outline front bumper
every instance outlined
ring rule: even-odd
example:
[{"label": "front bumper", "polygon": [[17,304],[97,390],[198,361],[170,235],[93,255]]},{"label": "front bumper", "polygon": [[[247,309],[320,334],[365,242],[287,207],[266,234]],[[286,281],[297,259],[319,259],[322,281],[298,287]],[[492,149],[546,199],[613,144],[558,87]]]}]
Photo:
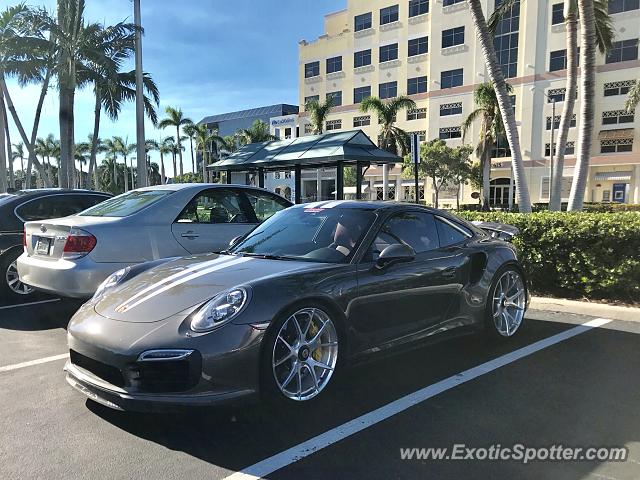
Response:
[{"label": "front bumper", "polygon": [[18,274],[22,282],[38,290],[65,297],[78,298],[91,298],[100,284],[110,275],[116,271],[129,265],[124,263],[99,263],[94,261],[88,256],[73,260],[37,258],[23,253],[17,260]]}]

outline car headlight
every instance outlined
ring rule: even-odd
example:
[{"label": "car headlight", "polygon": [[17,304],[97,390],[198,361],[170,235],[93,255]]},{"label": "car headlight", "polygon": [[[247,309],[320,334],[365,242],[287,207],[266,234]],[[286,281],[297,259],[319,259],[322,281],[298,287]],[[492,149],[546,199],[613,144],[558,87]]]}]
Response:
[{"label": "car headlight", "polygon": [[236,287],[218,295],[204,305],[194,314],[190,325],[192,330],[196,332],[205,332],[216,328],[229,321],[233,318],[238,315],[248,302],[249,293],[246,287]]},{"label": "car headlight", "polygon": [[93,297],[92,300],[94,300],[103,295],[109,290],[113,288],[122,282],[126,278],[130,271],[130,266],[125,268],[117,271],[112,274],[108,277],[100,284]]}]

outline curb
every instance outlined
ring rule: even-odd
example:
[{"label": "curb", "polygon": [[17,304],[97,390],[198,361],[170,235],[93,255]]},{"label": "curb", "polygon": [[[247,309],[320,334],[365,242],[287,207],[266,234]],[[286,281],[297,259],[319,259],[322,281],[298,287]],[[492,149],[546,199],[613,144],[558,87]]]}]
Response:
[{"label": "curb", "polygon": [[618,320],[640,322],[640,308],[619,306],[572,300],[533,296],[531,299],[530,309],[535,310],[549,311],[585,315],[596,317],[603,317]]}]

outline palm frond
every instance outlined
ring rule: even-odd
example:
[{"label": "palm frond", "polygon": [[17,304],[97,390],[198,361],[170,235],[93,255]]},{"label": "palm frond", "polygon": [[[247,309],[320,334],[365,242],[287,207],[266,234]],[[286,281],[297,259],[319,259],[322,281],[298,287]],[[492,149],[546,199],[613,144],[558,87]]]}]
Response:
[{"label": "palm frond", "polygon": [[499,24],[501,20],[503,20],[505,16],[511,12],[511,10],[514,6],[520,0],[503,0],[501,4],[497,6],[493,13],[489,19],[487,25],[491,33],[495,34]]},{"label": "palm frond", "polygon": [[630,113],[634,111],[636,107],[640,104],[640,79],[638,79],[634,85],[629,91],[625,106],[626,111]]}]

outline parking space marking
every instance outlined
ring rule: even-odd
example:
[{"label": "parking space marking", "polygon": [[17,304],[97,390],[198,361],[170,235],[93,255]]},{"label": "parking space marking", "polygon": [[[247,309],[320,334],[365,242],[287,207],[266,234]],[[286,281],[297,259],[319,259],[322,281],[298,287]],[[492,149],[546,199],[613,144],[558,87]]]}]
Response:
[{"label": "parking space marking", "polygon": [[55,298],[57,299],[53,299],[38,301],[19,304],[16,304],[5,306],[0,307],[0,310],[29,306],[43,304],[56,302],[60,302],[60,298]]},{"label": "parking space marking", "polygon": [[68,358],[70,354],[66,353],[58,355],[46,357],[39,359],[20,363],[11,365],[5,366],[0,367],[0,373],[19,369],[27,367],[55,361]]},{"label": "parking space marking", "polygon": [[428,386],[416,391],[334,428],[242,470],[228,476],[223,480],[252,480],[262,478],[361,431],[457,386],[494,371],[499,368],[598,327],[604,326],[614,320],[597,318],[552,336],[533,343]]}]

